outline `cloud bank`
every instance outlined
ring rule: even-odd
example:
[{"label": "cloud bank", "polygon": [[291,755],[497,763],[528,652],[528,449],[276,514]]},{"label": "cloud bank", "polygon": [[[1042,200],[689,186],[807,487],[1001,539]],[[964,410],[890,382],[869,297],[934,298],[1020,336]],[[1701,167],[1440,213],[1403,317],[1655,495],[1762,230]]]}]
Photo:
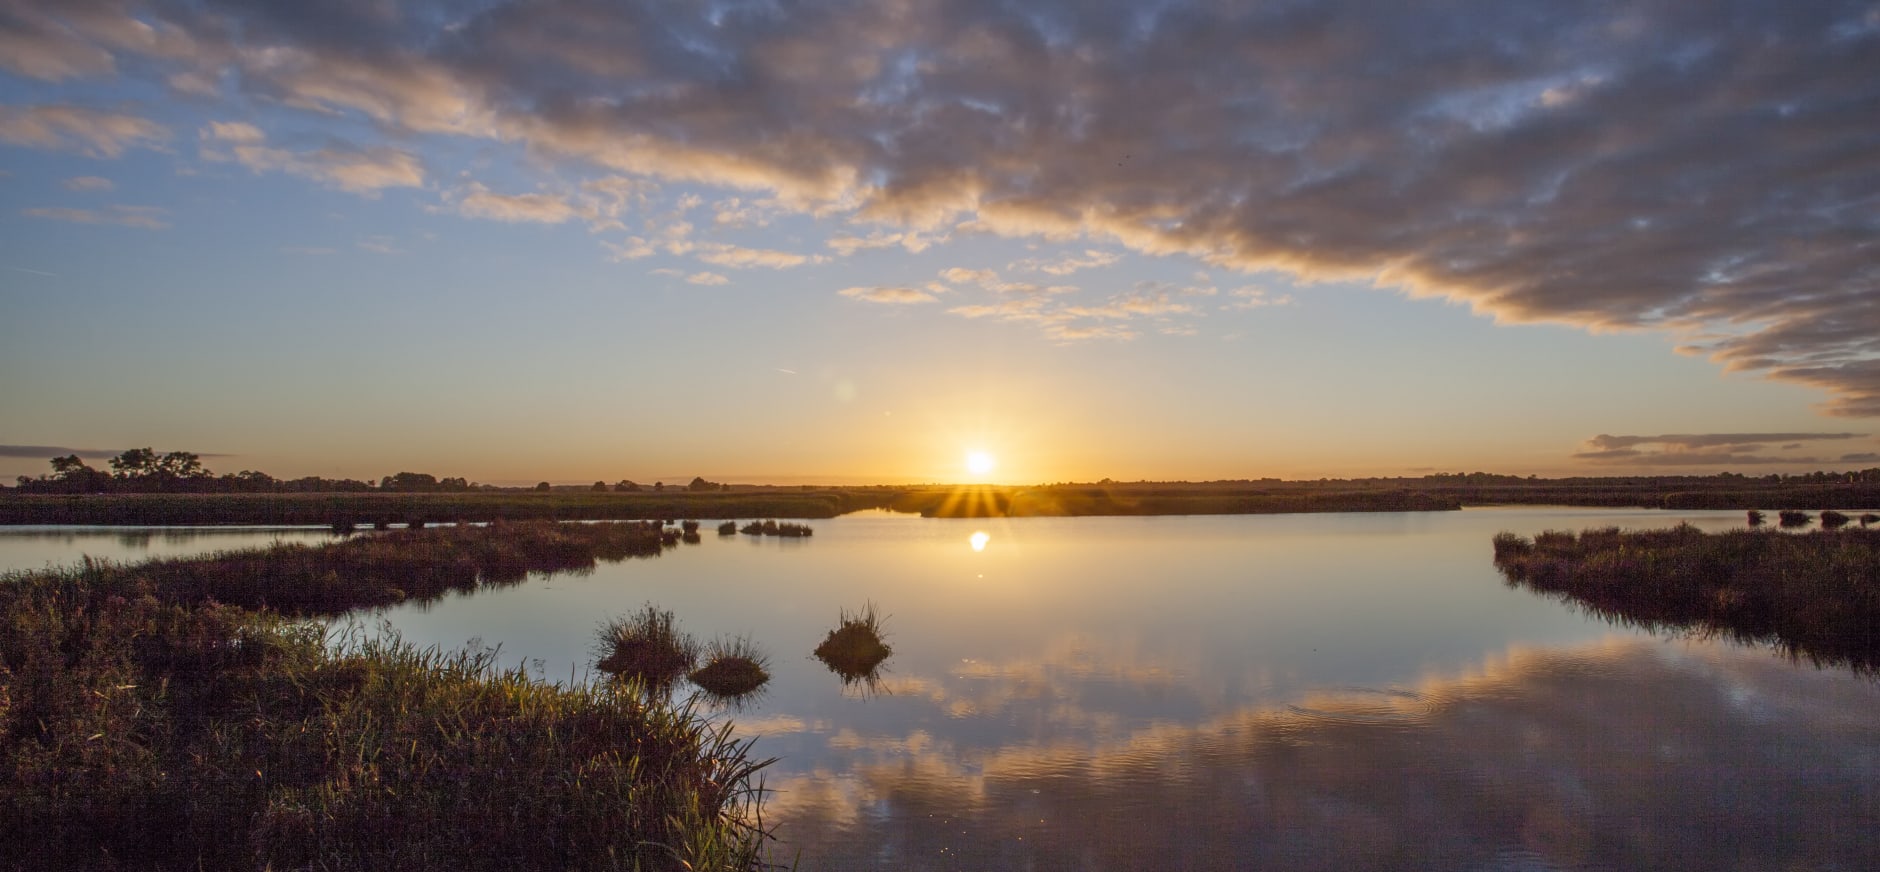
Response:
[{"label": "cloud bank", "polygon": [[[364,118],[391,134],[466,137],[520,145],[533,156],[600,172],[741,190],[782,209],[884,224],[883,236],[844,236],[848,251],[900,234],[981,232],[1116,244],[1141,253],[1193,255],[1221,268],[1283,271],[1306,279],[1353,278],[1467,303],[1500,321],[1557,321],[1590,329],[1659,328],[1727,367],[1828,390],[1830,414],[1880,417],[1880,90],[1880,8],[1870,2],[1565,4],[1535,0],[1449,0],[1434,4],[1184,2],[928,0],[681,4],[603,0],[495,0],[466,7],[443,3],[75,0],[58,4],[0,1],[0,67],[44,81],[155,74],[173,91]],[[109,156],[165,140],[168,131],[129,113],[62,105],[0,108],[0,140]],[[285,154],[255,138],[208,137],[234,160],[360,192],[423,182],[423,168],[394,147]],[[555,216],[545,203],[516,202],[513,215]]]}]

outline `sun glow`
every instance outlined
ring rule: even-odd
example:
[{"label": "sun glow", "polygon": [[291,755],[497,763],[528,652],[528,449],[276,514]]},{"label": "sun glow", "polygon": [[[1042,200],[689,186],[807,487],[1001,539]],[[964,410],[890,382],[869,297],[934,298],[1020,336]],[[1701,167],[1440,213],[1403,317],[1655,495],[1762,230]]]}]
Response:
[{"label": "sun glow", "polygon": [[978,552],[983,552],[989,542],[990,538],[989,533],[982,531],[976,531],[969,538],[969,543],[973,551]]},{"label": "sun glow", "polygon": [[966,456],[965,461],[968,472],[976,477],[983,477],[990,473],[996,466],[996,459],[989,453],[982,451],[971,451]]}]

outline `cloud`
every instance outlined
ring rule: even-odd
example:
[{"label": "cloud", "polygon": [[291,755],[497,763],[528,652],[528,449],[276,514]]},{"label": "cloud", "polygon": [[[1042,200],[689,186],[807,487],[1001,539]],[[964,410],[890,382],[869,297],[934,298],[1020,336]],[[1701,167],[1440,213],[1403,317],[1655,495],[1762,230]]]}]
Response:
[{"label": "cloud", "polygon": [[722,275],[709,272],[699,272],[687,276],[685,280],[690,284],[710,286],[718,286],[728,284],[730,280]]},{"label": "cloud", "polygon": [[935,244],[946,241],[946,237],[929,235],[913,231],[901,232],[889,232],[876,230],[864,237],[842,234],[830,237],[825,243],[842,257],[849,257],[861,250],[883,249],[898,246],[911,253],[920,253]]},{"label": "cloud", "polygon": [[1670,434],[1654,436],[1618,435],[1600,434],[1588,440],[1587,444],[1597,449],[1624,449],[1656,444],[1675,449],[1695,449],[1739,446],[1775,442],[1786,442],[1797,444],[1809,441],[1855,439],[1867,435],[1856,433],[1717,433],[1713,434]]},{"label": "cloud", "polygon": [[1069,255],[1050,261],[1029,259],[1012,263],[1007,267],[1015,271],[1028,272],[1042,272],[1052,275],[1067,275],[1080,270],[1110,266],[1122,259],[1118,253],[1095,250],[1085,250],[1082,256]]},{"label": "cloud", "polygon": [[156,148],[170,137],[170,131],[162,125],[137,116],[61,104],[22,106],[0,106],[0,142],[46,149],[77,151],[93,157],[116,158],[132,147]]},{"label": "cloud", "polygon": [[998,277],[995,271],[984,269],[969,269],[957,267],[943,269],[939,274],[946,281],[957,285],[974,284],[985,286],[998,282]]},{"label": "cloud", "polygon": [[1880,462],[1880,453],[1868,452],[1846,454],[1840,457],[1839,462]]},{"label": "cloud", "polygon": [[[1575,459],[1599,464],[1644,467],[1670,467],[1703,466],[1715,468],[1750,465],[1791,464],[1815,464],[1829,462],[1820,457],[1765,453],[1769,443],[1780,443],[1783,451],[1800,448],[1804,443],[1862,438],[1866,434],[1850,433],[1715,433],[1711,434],[1671,434],[1651,436],[1600,434],[1586,441],[1588,449],[1571,455]],[[1839,462],[1850,462],[1855,455],[1847,455]]]},{"label": "cloud", "polygon": [[747,248],[723,243],[699,243],[696,247],[697,259],[708,264],[737,269],[763,268],[784,269],[802,265],[824,263],[827,258],[777,250]]},{"label": "cloud", "polygon": [[111,205],[98,210],[61,207],[30,208],[21,210],[21,214],[31,217],[85,224],[112,224],[149,229],[164,229],[170,226],[163,216],[167,214],[166,210],[157,207],[124,205]]},{"label": "cloud", "polygon": [[[974,0],[815,3],[757,7],[592,0],[494,0],[457,13],[442,36],[432,4],[227,2],[212,4],[86,4],[70,15],[32,4],[0,21],[0,66],[44,80],[106,75],[229,76],[248,96],[331,116],[366,119],[389,133],[463,136],[510,144],[564,165],[722,189],[807,215],[836,214],[919,232],[981,232],[1094,242],[1149,254],[1187,254],[1219,269],[1274,270],[1307,280],[1347,278],[1466,303],[1494,319],[1665,331],[1726,367],[1829,391],[1831,414],[1880,416],[1880,270],[1872,206],[1880,181],[1871,109],[1880,98],[1880,32],[1871,3],[1746,4],[1723,16],[1706,3],[1578,4],[1523,0],[1456,0],[1437,9],[1342,0],[1281,4],[1185,3],[1093,7],[1081,0],[1036,0],[1022,9]],[[110,155],[162,139],[154,124],[108,134],[92,123],[62,125],[12,109],[0,118],[0,140]],[[422,178],[419,169],[366,155],[350,184],[362,192]],[[259,161],[338,185],[339,171],[306,154]]]},{"label": "cloud", "polygon": [[50,460],[54,457],[73,455],[86,459],[106,459],[115,457],[123,452],[119,450],[79,449],[60,446],[21,445],[0,445],[0,457]]},{"label": "cloud", "polygon": [[82,176],[65,179],[62,185],[67,190],[84,192],[105,191],[115,190],[115,184],[109,179],[93,176]]},{"label": "cloud", "polygon": [[842,296],[875,303],[892,304],[916,304],[937,301],[937,296],[925,290],[907,287],[850,287],[837,292]]},{"label": "cloud", "polygon": [[425,175],[421,161],[413,153],[385,146],[363,147],[336,141],[315,150],[296,152],[268,145],[266,135],[254,125],[244,122],[211,122],[199,132],[201,158],[211,161],[239,163],[254,172],[282,172],[307,178],[350,193],[375,196],[383,189],[399,187],[422,187]]},{"label": "cloud", "polygon": [[396,241],[393,237],[382,235],[375,235],[360,239],[355,244],[360,249],[380,254],[401,254],[405,252],[397,246]]},{"label": "cloud", "polygon": [[558,224],[577,217],[580,211],[562,197],[540,193],[507,195],[494,193],[482,184],[473,182],[456,199],[457,210],[464,216],[516,223],[535,223]]}]

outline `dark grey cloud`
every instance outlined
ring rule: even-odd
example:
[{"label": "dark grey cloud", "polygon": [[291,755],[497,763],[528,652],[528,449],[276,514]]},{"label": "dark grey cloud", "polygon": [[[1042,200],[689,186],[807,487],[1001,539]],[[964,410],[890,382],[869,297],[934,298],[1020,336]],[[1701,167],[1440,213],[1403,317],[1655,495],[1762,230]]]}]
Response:
[{"label": "dark grey cloud", "polygon": [[0,457],[42,459],[49,460],[54,457],[74,455],[87,459],[105,459],[118,456],[123,450],[80,449],[58,446],[26,445],[0,445]]},{"label": "dark grey cloud", "polygon": [[1598,435],[1586,441],[1587,450],[1572,454],[1572,459],[1605,465],[1639,467],[1706,467],[1720,469],[1744,466],[1782,464],[1798,465],[1858,461],[1859,455],[1849,454],[1836,461],[1819,457],[1788,454],[1768,454],[1769,443],[1781,442],[1780,451],[1798,449],[1806,442],[1843,440],[1862,438],[1864,433],[1792,433],[1732,433],[1641,435]]},{"label": "dark grey cloud", "polygon": [[1772,442],[1788,442],[1786,449],[1807,441],[1856,439],[1867,435],[1856,433],[1713,433],[1709,434],[1670,434],[1651,436],[1624,435],[1620,436],[1600,434],[1587,441],[1588,445],[1601,450],[1633,448],[1640,445],[1660,445],[1671,448],[1690,449],[1725,447],[1740,447]]},{"label": "dark grey cloud", "polygon": [[1840,458],[1840,462],[1880,462],[1880,453],[1868,452],[1845,454]]},{"label": "dark grey cloud", "polygon": [[1729,368],[1826,389],[1831,414],[1880,417],[1880,88],[1880,8],[1867,1],[1646,0],[1623,4],[1456,0],[1412,4],[1183,2],[922,0],[683,4],[605,0],[496,0],[475,4],[241,0],[36,3],[0,0],[0,46],[32,46],[0,64],[44,81],[160,70],[174,88],[210,88],[310,109],[364,114],[390,130],[499,139],[598,170],[775,192],[782,202],[908,225],[1109,240],[1143,252],[1192,254],[1222,266],[1362,278],[1459,301],[1500,319],[1666,330]]}]

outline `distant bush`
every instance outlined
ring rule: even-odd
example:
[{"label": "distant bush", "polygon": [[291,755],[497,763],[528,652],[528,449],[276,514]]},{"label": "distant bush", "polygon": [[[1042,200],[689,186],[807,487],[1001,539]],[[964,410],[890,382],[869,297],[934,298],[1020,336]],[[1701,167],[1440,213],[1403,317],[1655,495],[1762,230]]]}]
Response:
[{"label": "distant bush", "polygon": [[1807,512],[1796,510],[1783,510],[1779,512],[1779,525],[1786,528],[1806,526],[1811,519]]},{"label": "distant bush", "polygon": [[1835,510],[1823,510],[1820,515],[1822,529],[1833,530],[1845,526],[1850,520],[1849,516]]}]

